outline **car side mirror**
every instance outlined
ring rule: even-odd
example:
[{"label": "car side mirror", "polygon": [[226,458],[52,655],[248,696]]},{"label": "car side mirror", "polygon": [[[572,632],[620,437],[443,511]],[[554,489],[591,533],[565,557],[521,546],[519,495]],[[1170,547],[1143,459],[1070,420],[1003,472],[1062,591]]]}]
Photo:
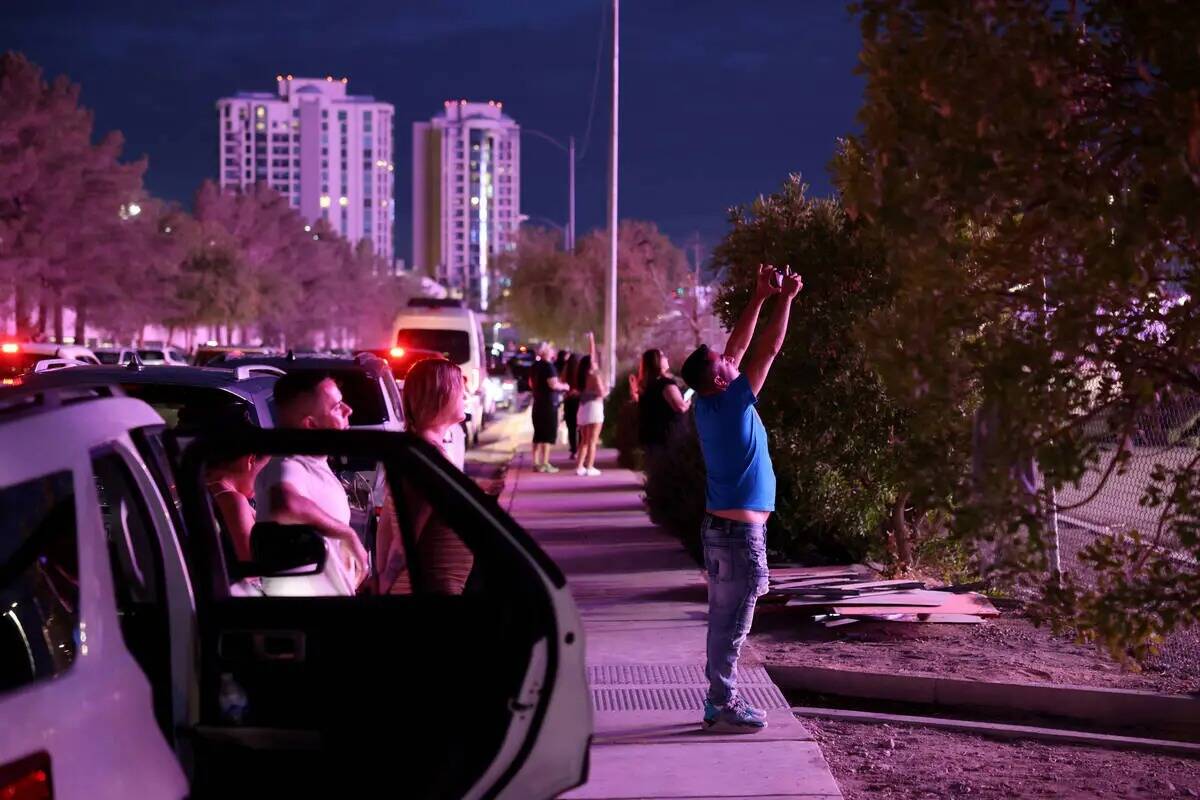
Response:
[{"label": "car side mirror", "polygon": [[327,553],[325,539],[313,527],[306,525],[288,525],[272,522],[257,522],[251,530],[251,543],[252,563],[245,566],[243,573],[263,577],[275,577],[320,574],[324,569]]}]

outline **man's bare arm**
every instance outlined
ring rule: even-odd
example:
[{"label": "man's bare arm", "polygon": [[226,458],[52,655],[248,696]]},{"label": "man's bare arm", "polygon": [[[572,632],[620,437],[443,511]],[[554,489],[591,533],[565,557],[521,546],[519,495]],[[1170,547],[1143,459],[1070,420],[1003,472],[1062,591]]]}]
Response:
[{"label": "man's bare arm", "polygon": [[271,489],[270,504],[272,514],[285,524],[306,524],[316,529],[319,533],[327,538],[342,542],[350,551],[351,556],[360,564],[360,575],[366,575],[369,561],[366,552],[353,528],[340,522],[332,517],[311,499],[297,491],[294,486],[286,482],[282,482]]},{"label": "man's bare arm", "polygon": [[783,287],[766,327],[752,349],[745,372],[753,394],[758,397],[775,358],[782,349],[786,336],[792,302],[803,286],[801,277],[790,272],[783,278]]},{"label": "man's bare arm", "polygon": [[735,366],[739,366],[752,340],[762,307],[768,297],[778,293],[779,289],[771,283],[776,272],[773,266],[760,264],[755,287],[750,302],[739,317],[727,342],[723,355],[732,360]]}]

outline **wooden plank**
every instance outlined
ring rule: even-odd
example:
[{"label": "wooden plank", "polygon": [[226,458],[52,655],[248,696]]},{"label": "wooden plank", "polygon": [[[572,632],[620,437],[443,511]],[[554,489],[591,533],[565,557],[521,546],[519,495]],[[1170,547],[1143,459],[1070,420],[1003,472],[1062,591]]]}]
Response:
[{"label": "wooden plank", "polygon": [[930,590],[903,590],[891,592],[875,593],[849,598],[838,605],[862,605],[885,606],[897,605],[910,606],[923,606],[936,607],[958,596],[947,593]]},{"label": "wooden plank", "polygon": [[926,589],[925,583],[918,580],[904,580],[869,581],[856,581],[833,585],[831,588],[850,589],[861,591],[884,589],[896,590],[915,589]]},{"label": "wooden plank", "polygon": [[842,601],[833,604],[835,613],[845,616],[883,615],[899,613],[916,615],[921,614],[964,614],[980,616],[997,616],[999,613],[986,597],[979,595],[946,595],[948,599],[944,600],[936,606],[879,604],[871,605],[850,603]]}]

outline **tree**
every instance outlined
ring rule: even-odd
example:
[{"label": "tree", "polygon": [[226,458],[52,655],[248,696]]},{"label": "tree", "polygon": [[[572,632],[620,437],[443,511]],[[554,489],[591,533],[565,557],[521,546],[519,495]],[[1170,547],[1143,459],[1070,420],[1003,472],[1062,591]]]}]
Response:
[{"label": "tree", "polygon": [[90,282],[103,283],[118,273],[135,232],[122,224],[143,194],[141,183],[146,164],[142,161],[124,164],[119,161],[123,142],[120,133],[110,133],[98,144],[92,145],[92,114],[79,105],[79,89],[63,76],[48,84],[39,69],[21,55],[9,52],[0,57],[0,278],[14,289],[18,333],[32,333],[31,306],[40,306],[38,327],[44,330],[52,324],[57,338],[63,335],[62,310],[68,294],[77,299],[81,275],[87,275]]},{"label": "tree", "polygon": [[[864,0],[856,5],[863,31],[862,72],[867,80],[861,135],[848,140],[834,168],[848,210],[886,232],[890,268],[900,281],[895,303],[874,318],[871,355],[898,397],[943,399],[973,393],[979,396],[989,435],[977,454],[974,481],[942,488],[964,500],[956,521],[965,534],[1002,545],[1002,570],[1015,577],[1045,575],[1045,521],[1054,492],[1097,470],[1109,441],[1120,443],[1109,476],[1127,461],[1139,420],[1161,403],[1200,391],[1200,312],[1195,303],[1163,302],[1177,292],[1196,297],[1200,187],[1199,19],[1187,5],[1158,0],[1134,4],[1109,0],[1076,4]],[[1120,651],[1140,654],[1172,626],[1195,623],[1199,612],[1200,486],[1194,460],[1158,470],[1142,501],[1161,511],[1157,530],[1100,540],[1082,555],[1098,575],[1090,584],[1069,573],[1061,582],[1041,580],[1047,613]],[[1043,484],[1032,489],[1012,466],[1037,460]],[[938,469],[932,458],[914,467],[932,481]]]},{"label": "tree", "polygon": [[[604,276],[608,270],[609,252],[607,233],[595,231],[580,239],[575,254],[558,250],[556,235],[546,230],[523,228],[516,250],[503,258],[498,272],[507,284],[508,295],[500,297],[500,304],[520,328],[536,338],[553,339],[576,346],[581,345],[584,332],[602,330]],[[653,223],[627,220],[621,223],[618,235],[618,360],[629,364],[647,344],[650,331],[664,318],[679,286],[685,286],[689,272],[684,255]]]}]

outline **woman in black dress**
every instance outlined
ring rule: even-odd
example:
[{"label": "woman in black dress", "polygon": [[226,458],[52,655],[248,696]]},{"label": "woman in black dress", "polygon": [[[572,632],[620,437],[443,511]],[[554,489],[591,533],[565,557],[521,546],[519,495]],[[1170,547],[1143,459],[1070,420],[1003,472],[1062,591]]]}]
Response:
[{"label": "woman in black dress", "polygon": [[690,403],[684,397],[670,372],[668,358],[658,349],[651,349],[644,352],[640,362],[638,377],[638,396],[639,440],[647,461],[659,456],[665,449],[672,429],[690,408]]}]

